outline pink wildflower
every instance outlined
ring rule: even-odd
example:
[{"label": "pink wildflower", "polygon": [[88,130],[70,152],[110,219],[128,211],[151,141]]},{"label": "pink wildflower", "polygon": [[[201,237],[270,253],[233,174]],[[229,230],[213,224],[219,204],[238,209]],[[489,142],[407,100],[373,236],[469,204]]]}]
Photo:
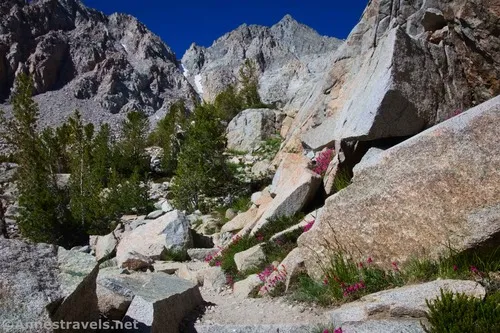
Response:
[{"label": "pink wildflower", "polygon": [[313,220],[309,222],[303,227],[303,232],[308,232],[313,226],[315,222],[315,220]]},{"label": "pink wildflower", "polygon": [[329,330],[328,329],[324,329],[323,333],[329,333]]},{"label": "pink wildflower", "polygon": [[327,170],[329,165],[333,158],[334,152],[332,149],[327,149],[319,153],[318,157],[316,159],[316,164],[313,170],[316,173],[322,176],[324,176]]},{"label": "pink wildflower", "polygon": [[343,333],[343,331],[341,327],[337,328],[339,329],[335,329],[333,333]]},{"label": "pink wildflower", "polygon": [[470,271],[475,274],[481,275],[481,272],[476,268],[478,267],[472,266],[470,266]]},{"label": "pink wildflower", "polygon": [[454,265],[453,268],[454,271],[457,271],[458,270],[458,266],[456,265]]},{"label": "pink wildflower", "polygon": [[373,260],[370,256],[367,260],[368,265],[369,264],[373,262]]},{"label": "pink wildflower", "polygon": [[393,269],[396,271],[399,271],[399,268],[396,262],[392,262]]}]

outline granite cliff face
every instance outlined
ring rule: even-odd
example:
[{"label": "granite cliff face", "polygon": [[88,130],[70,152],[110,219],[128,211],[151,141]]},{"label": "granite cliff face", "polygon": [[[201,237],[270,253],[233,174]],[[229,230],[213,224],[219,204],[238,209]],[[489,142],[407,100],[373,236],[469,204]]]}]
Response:
[{"label": "granite cliff face", "polygon": [[245,24],[215,41],[212,46],[207,48],[192,44],[182,58],[184,73],[200,95],[206,100],[211,101],[225,88],[229,85],[238,83],[238,73],[246,58],[256,62],[260,74],[259,85],[259,91],[264,102],[276,104],[287,109],[297,108],[310,92],[313,85],[321,76],[327,65],[332,61],[331,57],[342,42],[335,38],[321,36],[314,30],[297,22],[291,16],[287,15],[280,21],[271,27]]},{"label": "granite cliff face", "polygon": [[312,96],[305,100],[290,126],[289,137],[289,147],[300,147],[301,142],[306,147],[316,150],[342,140],[357,141],[369,141],[384,138],[412,136],[460,112],[496,96],[500,91],[500,41],[498,28],[500,9],[498,3],[478,0],[468,1],[409,1],[375,0],[370,2],[358,24],[334,56],[327,74],[310,92]]},{"label": "granite cliff face", "polygon": [[42,123],[50,125],[57,124],[76,108],[80,110],[86,119],[96,123],[118,119],[129,110],[138,109],[150,115],[162,116],[173,102],[183,99],[189,102],[197,95],[179,69],[175,54],[164,42],[133,17],[121,14],[114,14],[108,17],[100,12],[86,7],[78,0],[38,0],[28,4],[20,0],[7,0],[0,3],[0,100],[7,103],[16,73],[23,72],[31,74],[34,80],[36,100],[40,105]]}]

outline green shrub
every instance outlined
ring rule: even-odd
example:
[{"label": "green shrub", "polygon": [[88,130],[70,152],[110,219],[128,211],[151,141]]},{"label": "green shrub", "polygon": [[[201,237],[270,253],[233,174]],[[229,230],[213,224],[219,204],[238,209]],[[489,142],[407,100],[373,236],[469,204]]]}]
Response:
[{"label": "green shrub", "polygon": [[255,150],[254,154],[257,155],[262,156],[268,159],[270,159],[274,158],[279,151],[283,140],[280,135],[277,135],[265,141]]},{"label": "green shrub", "polygon": [[423,329],[428,333],[443,333],[447,332],[454,333],[459,333],[463,332],[472,333],[500,332],[500,304],[498,301],[500,292],[488,296],[483,300],[463,294],[455,294],[441,290],[441,296],[434,300],[426,301],[429,310],[426,316],[430,326]]},{"label": "green shrub", "polygon": [[333,183],[333,187],[336,193],[343,189],[347,187],[351,183],[352,175],[347,169],[344,168],[339,170],[334,179]]},{"label": "green shrub", "polygon": [[246,250],[258,244],[259,242],[255,237],[249,236],[239,237],[237,236],[233,242],[221,252],[220,257],[218,257],[213,261],[219,262],[222,269],[225,273],[234,277],[238,274],[238,270],[234,258],[235,254]]},{"label": "green shrub", "polygon": [[261,236],[264,241],[268,241],[271,237],[280,232],[299,223],[304,217],[304,213],[297,213],[292,216],[280,216],[269,219],[267,224],[264,225],[256,234],[257,237]]}]

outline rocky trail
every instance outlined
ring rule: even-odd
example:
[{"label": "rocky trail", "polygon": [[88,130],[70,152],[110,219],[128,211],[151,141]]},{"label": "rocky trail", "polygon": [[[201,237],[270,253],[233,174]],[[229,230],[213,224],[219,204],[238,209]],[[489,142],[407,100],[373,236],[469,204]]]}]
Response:
[{"label": "rocky trail", "polygon": [[[193,333],[324,333],[423,333],[431,323],[429,300],[459,293],[482,305],[500,294],[500,37],[498,31],[500,6],[484,0],[417,1],[370,0],[359,22],[345,41],[322,36],[288,15],[271,27],[243,25],[204,48],[194,43],[180,60],[163,41],[132,16],[120,14],[107,16],[75,0],[8,0],[0,2],[0,103],[10,112],[9,100],[17,73],[33,75],[35,101],[40,105],[40,127],[59,125],[77,106],[86,121],[96,124],[106,120],[116,124],[131,109],[143,110],[153,125],[178,101],[186,101],[186,115],[197,101],[212,102],[219,93],[238,82],[238,71],[249,60],[255,63],[261,104],[238,109],[228,122],[212,117],[222,130],[217,133],[222,165],[230,166],[235,178],[248,186],[243,193],[215,193],[213,198],[197,188],[193,205],[181,207],[175,193],[175,179],[161,175],[163,147],[143,147],[146,171],[159,177],[136,182],[148,204],[143,212],[135,205],[113,217],[102,229],[83,232],[82,246],[68,248],[28,241],[21,236],[17,221],[22,211],[16,177],[18,166],[9,155],[0,158],[0,333],[51,333],[59,330],[45,327],[58,322],[135,323],[140,327],[116,332]],[[70,173],[50,173],[58,187],[66,188],[71,181]],[[303,288],[313,303],[292,301],[294,288]],[[12,323],[37,322],[44,327],[29,328]],[[77,332],[101,333],[96,329],[73,329]],[[176,143],[185,133],[171,131]],[[109,188],[101,187],[96,192],[99,197]],[[458,312],[437,313],[444,318]],[[295,283],[304,277],[308,286]],[[343,304],[324,308],[317,304]],[[322,295],[331,302],[319,302]]]}]

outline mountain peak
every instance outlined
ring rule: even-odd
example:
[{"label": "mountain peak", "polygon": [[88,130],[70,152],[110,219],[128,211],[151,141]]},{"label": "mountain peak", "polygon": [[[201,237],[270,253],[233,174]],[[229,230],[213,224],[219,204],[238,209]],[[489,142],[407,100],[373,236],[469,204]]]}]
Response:
[{"label": "mountain peak", "polygon": [[290,14],[286,14],[278,23],[279,24],[299,24],[299,22],[293,18]]}]

